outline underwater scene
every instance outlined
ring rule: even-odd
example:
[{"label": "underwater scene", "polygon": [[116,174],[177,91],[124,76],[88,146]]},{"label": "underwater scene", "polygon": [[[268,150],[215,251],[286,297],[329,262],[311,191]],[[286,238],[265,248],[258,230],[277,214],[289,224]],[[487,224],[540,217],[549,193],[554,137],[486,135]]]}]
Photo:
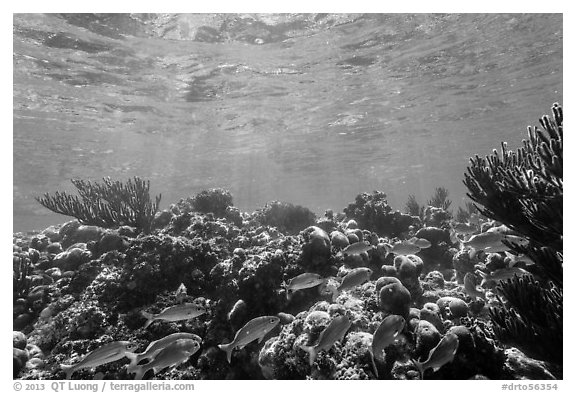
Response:
[{"label": "underwater scene", "polygon": [[563,380],[563,14],[13,14],[13,379],[35,380]]}]

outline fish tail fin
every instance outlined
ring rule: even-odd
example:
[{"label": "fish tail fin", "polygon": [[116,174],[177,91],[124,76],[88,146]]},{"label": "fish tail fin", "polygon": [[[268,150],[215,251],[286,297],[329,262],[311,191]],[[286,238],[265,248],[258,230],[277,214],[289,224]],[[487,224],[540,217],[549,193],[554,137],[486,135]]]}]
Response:
[{"label": "fish tail fin", "polygon": [[421,376],[421,380],[424,380],[424,369],[422,363],[417,361],[413,359],[411,359],[413,364],[415,365],[419,372]]},{"label": "fish tail fin", "polygon": [[60,366],[62,370],[63,371],[64,371],[66,375],[66,379],[69,380],[75,370],[74,365],[69,365],[61,364]]},{"label": "fish tail fin", "polygon": [[126,352],[125,355],[130,361],[130,363],[127,368],[127,372],[131,373],[135,372],[133,370],[136,365],[137,365],[139,361],[139,357],[138,354],[131,352]]},{"label": "fish tail fin", "polygon": [[312,366],[316,358],[318,353],[315,347],[313,346],[305,346],[304,345],[300,346],[300,348],[305,351],[308,352],[309,356],[309,362],[310,366]]},{"label": "fish tail fin", "polygon": [[141,365],[143,366],[135,366],[132,371],[133,372],[135,373],[134,380],[142,380],[145,373],[146,373],[147,369],[146,365]]},{"label": "fish tail fin", "polygon": [[143,327],[145,330],[153,321],[154,323],[154,316],[148,312],[142,311],[141,314],[143,317],[147,319],[147,320]]},{"label": "fish tail fin", "polygon": [[232,343],[228,343],[230,344],[221,344],[217,346],[222,350],[226,352],[227,359],[228,363],[231,363],[231,359],[233,348]]}]

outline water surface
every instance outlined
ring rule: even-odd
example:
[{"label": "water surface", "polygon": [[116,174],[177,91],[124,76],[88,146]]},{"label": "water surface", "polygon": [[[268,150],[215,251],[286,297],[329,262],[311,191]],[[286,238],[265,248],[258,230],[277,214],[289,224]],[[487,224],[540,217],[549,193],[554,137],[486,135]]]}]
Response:
[{"label": "water surface", "polygon": [[14,19],[14,110],[14,231],[30,230],[69,220],[42,207],[33,198],[46,192],[73,190],[69,178],[101,179],[104,175],[123,180],[136,175],[151,180],[153,193],[163,193],[162,207],[211,187],[225,187],[233,193],[235,206],[250,212],[275,199],[306,206],[320,214],[329,207],[339,212],[362,191],[383,190],[393,208],[402,210],[409,193],[424,203],[438,185],[449,189],[454,206],[463,205],[466,190],[462,182],[470,155],[487,155],[503,141],[517,148],[526,134],[526,126],[537,122],[555,101],[562,103],[562,16],[558,14],[439,14],[343,15],[301,14],[103,15],[15,14]]}]

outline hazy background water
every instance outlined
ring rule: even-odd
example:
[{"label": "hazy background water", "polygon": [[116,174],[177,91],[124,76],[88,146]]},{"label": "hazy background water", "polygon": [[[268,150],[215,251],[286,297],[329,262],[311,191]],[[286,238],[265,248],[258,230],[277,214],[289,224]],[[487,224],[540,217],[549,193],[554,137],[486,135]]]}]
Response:
[{"label": "hazy background water", "polygon": [[462,182],[469,156],[489,154],[503,140],[517,148],[526,134],[526,125],[534,125],[555,101],[562,103],[562,16],[558,14],[389,14],[348,15],[338,14],[245,14],[155,15],[15,14],[14,19],[14,120],[13,141],[14,155],[14,231],[37,229],[69,220],[42,207],[33,198],[46,192],[74,189],[69,180],[76,177],[98,180],[105,176],[125,180],[136,175],[151,180],[153,193],[163,193],[161,207],[211,187],[225,187],[233,193],[235,206],[250,212],[275,199],[309,207],[320,215],[327,207],[339,212],[362,191],[383,190],[393,208],[402,210],[410,193],[423,204],[439,185],[449,189],[454,206],[463,205],[466,190]]}]

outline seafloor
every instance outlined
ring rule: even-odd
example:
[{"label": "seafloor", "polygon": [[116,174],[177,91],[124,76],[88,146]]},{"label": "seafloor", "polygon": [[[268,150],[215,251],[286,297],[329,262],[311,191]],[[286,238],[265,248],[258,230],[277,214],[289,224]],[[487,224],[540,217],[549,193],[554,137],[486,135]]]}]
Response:
[{"label": "seafloor", "polygon": [[[420,217],[389,211],[379,227],[359,217],[354,203],[338,215],[330,211],[318,219],[305,208],[275,202],[253,213],[244,213],[217,200],[198,210],[189,197],[156,214],[150,234],[141,234],[126,225],[113,230],[82,224],[75,220],[34,233],[14,233],[13,238],[15,272],[28,269],[28,287],[14,292],[14,379],[64,379],[61,365],[75,365],[88,353],[114,341],[127,341],[136,345],[136,352],[143,352],[150,343],[176,332],[192,332],[201,338],[200,348],[177,364],[144,375],[145,379],[424,379],[559,379],[562,373],[545,362],[531,359],[519,350],[499,342],[491,328],[489,305],[498,302],[496,282],[485,283],[481,297],[472,299],[462,284],[466,273],[480,272],[489,274],[508,265],[503,253],[470,253],[451,229],[456,221],[443,209],[428,207]],[[262,339],[233,350],[230,363],[218,345],[229,343],[247,322],[259,316],[278,316],[280,323]],[[72,379],[134,379],[128,371],[129,359],[125,357],[115,361],[74,371]],[[392,314],[402,316],[407,323],[381,356],[373,357],[372,348],[373,335],[383,319]],[[329,323],[339,316],[346,316],[351,323],[341,339],[321,350],[312,365],[303,346],[317,344]],[[414,361],[425,361],[444,336],[454,333],[460,342],[453,357],[442,362],[437,370],[428,368],[422,377]],[[193,303],[206,309],[205,314],[179,321],[156,320],[146,328],[143,312],[154,314],[180,303]],[[301,289],[287,296],[286,283],[304,272],[315,273],[333,284],[332,291],[325,285]],[[410,256],[389,254],[386,245],[413,238],[429,240],[430,246]],[[364,266],[373,271],[369,279],[334,294],[334,289],[349,271]],[[365,252],[342,253],[342,249],[360,240],[368,244]],[[500,224],[480,218],[477,229],[485,231]]]}]

